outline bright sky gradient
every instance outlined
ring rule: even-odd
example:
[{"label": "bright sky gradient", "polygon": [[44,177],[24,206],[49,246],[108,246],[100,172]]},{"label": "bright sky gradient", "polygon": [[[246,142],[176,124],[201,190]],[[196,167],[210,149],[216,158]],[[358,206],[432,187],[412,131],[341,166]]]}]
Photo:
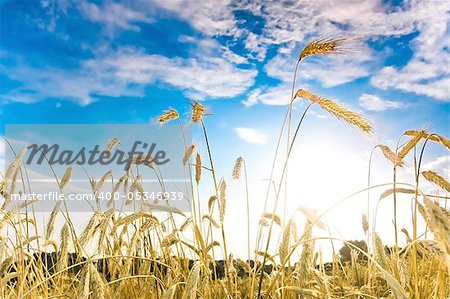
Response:
[{"label": "bright sky gradient", "polygon": [[[183,113],[189,109],[189,98],[203,101],[213,115],[207,118],[206,122],[216,160],[218,172],[229,178],[235,157],[242,155],[248,160],[253,206],[261,209],[264,192],[281,123],[290,94],[292,76],[298,54],[308,41],[319,35],[363,36],[360,49],[349,55],[309,58],[301,65],[298,86],[311,89],[369,117],[376,130],[374,137],[368,138],[315,107],[307,117],[289,172],[292,185],[289,195],[290,212],[300,205],[322,210],[349,193],[365,187],[369,152],[375,144],[383,143],[393,147],[404,130],[426,128],[449,138],[450,132],[450,2],[445,0],[381,1],[377,0],[319,1],[190,1],[186,0],[164,1],[17,1],[1,0],[0,5],[0,135],[4,135],[4,125],[15,123],[42,123],[47,124],[74,123],[148,123],[169,106]],[[243,231],[244,203],[241,185],[231,183],[231,194],[241,194],[229,200],[229,226]],[[432,145],[425,161],[447,177],[450,167],[449,153]],[[390,164],[377,156],[374,171],[379,174],[377,183],[389,181]],[[345,227],[360,227],[361,211],[355,208],[352,223],[350,219],[338,230],[346,232]],[[293,111],[297,121],[305,103],[300,99]],[[342,219],[342,214],[336,213],[334,227]],[[389,228],[391,217],[387,215],[383,219]],[[363,200],[355,207],[364,208]],[[0,166],[3,152],[0,148]],[[345,237],[353,237],[350,231]]]}]

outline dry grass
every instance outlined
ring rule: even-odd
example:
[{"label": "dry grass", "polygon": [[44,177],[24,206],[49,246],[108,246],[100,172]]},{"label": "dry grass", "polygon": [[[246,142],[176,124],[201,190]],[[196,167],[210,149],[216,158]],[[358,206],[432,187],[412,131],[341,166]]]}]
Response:
[{"label": "dry grass", "polygon": [[[399,186],[394,176],[394,188],[382,192],[380,197],[369,200],[389,200],[389,196],[402,194],[412,199],[416,212],[410,230],[402,228],[406,241],[404,248],[387,248],[365,214],[362,218],[362,228],[367,238],[365,250],[348,243],[351,253],[348,261],[334,251],[330,262],[323,261],[321,249],[317,245],[313,227],[327,228],[320,216],[304,207],[298,208],[306,222],[302,232],[298,232],[296,218],[284,219],[275,213],[278,207],[264,209],[261,215],[256,236],[251,236],[248,222],[247,233],[248,260],[254,254],[254,263],[235,259],[227,251],[226,240],[239,232],[226,232],[225,225],[227,217],[234,219],[246,216],[250,222],[250,208],[245,160],[242,156],[237,159],[231,177],[236,180],[245,179],[247,208],[241,215],[227,215],[227,186],[225,178],[216,181],[213,157],[203,119],[208,108],[194,101],[191,112],[191,121],[203,130],[208,159],[204,162],[194,145],[186,146],[183,164],[195,178],[193,182],[187,181],[193,191],[191,211],[184,213],[172,207],[145,203],[131,214],[120,210],[94,211],[79,235],[69,218],[77,215],[63,213],[60,201],[46,220],[46,228],[41,234],[36,224],[39,216],[32,211],[34,201],[10,212],[9,194],[28,191],[26,179],[19,174],[26,169],[20,166],[25,153],[21,151],[8,167],[0,183],[2,206],[0,213],[0,298],[272,298],[450,298],[450,213],[444,204],[450,191],[449,184],[443,177],[431,170],[420,172],[420,163],[411,163],[417,185]],[[385,145],[378,145],[386,158],[397,168],[410,161],[408,155],[425,140],[449,149],[449,142],[445,137],[420,131],[408,131],[404,134],[410,137],[397,154]],[[366,133],[372,133],[372,127],[362,116],[305,89],[300,89],[296,95],[312,102],[333,115]],[[132,175],[132,170],[115,180],[109,171],[97,180],[90,178],[93,195],[110,186],[113,192],[144,192],[141,174]],[[300,55],[300,60],[313,55],[341,53],[348,40],[344,39],[331,40],[322,38],[307,45]],[[437,198],[442,202],[431,201],[432,196],[422,192],[419,174],[442,190],[445,194]],[[157,123],[164,124],[173,119],[179,119],[181,131],[185,128],[176,110],[170,108],[157,118]],[[418,231],[417,217],[422,217],[434,239],[426,241]],[[59,181],[59,187],[63,192],[71,182],[72,168],[68,168]],[[206,207],[200,205],[200,187],[213,191]],[[121,142],[115,138],[109,142],[106,150],[110,151]],[[142,161],[133,162],[152,167],[151,157],[144,157]],[[255,252],[250,252],[250,245],[256,238]],[[203,186],[207,180],[211,176],[213,186]],[[279,242],[269,236],[279,232]],[[344,217],[362,217],[350,213]],[[195,163],[188,163],[195,153]],[[45,252],[49,252],[45,258],[38,257]],[[275,253],[268,248],[278,248]],[[410,208],[409,202],[402,207]],[[329,241],[337,239],[330,235]],[[218,263],[219,256],[225,260]],[[287,140],[294,143],[295,138]]]}]

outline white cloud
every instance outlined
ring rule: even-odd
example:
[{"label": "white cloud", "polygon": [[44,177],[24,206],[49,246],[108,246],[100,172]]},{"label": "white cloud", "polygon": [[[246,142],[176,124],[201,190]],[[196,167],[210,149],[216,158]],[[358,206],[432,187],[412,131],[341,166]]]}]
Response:
[{"label": "white cloud", "polygon": [[375,76],[372,78],[371,82],[374,86],[384,89],[392,88],[427,96],[444,101],[450,101],[450,70],[448,66],[450,63],[450,32],[448,28],[450,6],[444,2],[437,1],[432,4],[422,2],[416,7],[415,11],[417,15],[417,26],[420,33],[418,37],[412,41],[414,53],[413,57],[405,67],[396,68],[391,66],[385,67]]},{"label": "white cloud", "polygon": [[249,143],[262,144],[266,143],[267,141],[267,137],[264,133],[252,128],[238,127],[236,128],[235,128],[237,133],[239,137],[240,138]]},{"label": "white cloud", "polygon": [[146,16],[143,12],[134,10],[124,5],[112,2],[108,2],[100,6],[89,2],[83,1],[80,5],[80,11],[90,20],[94,22],[104,23],[112,29],[115,27],[117,27],[128,30],[139,31],[140,27],[134,24],[138,22],[152,22],[152,19]]},{"label": "white cloud", "polygon": [[367,53],[361,53],[355,55],[335,56],[331,57],[327,56],[320,59],[308,62],[301,66],[300,71],[300,78],[306,80],[313,80],[321,83],[325,87],[332,87],[351,82],[359,78],[369,76],[370,72],[370,60],[371,56]]},{"label": "white cloud", "polygon": [[10,78],[24,82],[24,88],[20,87],[11,91],[3,96],[13,101],[31,103],[47,98],[59,98],[72,100],[77,102],[83,106],[95,101],[95,95],[102,95],[115,97],[128,95],[129,96],[143,96],[143,90],[139,87],[129,88],[126,82],[121,82],[116,80],[106,73],[101,75],[101,72],[84,65],[77,71],[52,68],[39,69],[24,65],[5,71]]},{"label": "white cloud", "polygon": [[[347,83],[359,78],[368,76],[370,73],[370,64],[371,55],[368,51],[351,56],[337,55],[332,57],[328,56],[321,57],[320,59],[313,59],[301,64],[299,70],[299,81],[308,81],[313,80],[321,83],[326,87],[332,87]],[[292,81],[297,59],[291,55],[283,54],[279,54],[268,62],[264,69],[269,76],[279,79],[287,83]]]},{"label": "white cloud", "polygon": [[249,94],[246,100],[243,100],[242,103],[243,104],[247,107],[253,106],[254,104],[258,103],[258,97],[260,96],[262,89],[263,88],[258,88],[253,90],[249,93]]},{"label": "white cloud", "polygon": [[184,90],[195,91],[210,97],[232,97],[240,94],[244,92],[253,85],[256,71],[251,69],[240,69],[225,59],[218,57],[209,57],[182,59],[183,58],[169,58],[158,55],[149,55],[134,49],[124,49],[115,55],[106,59],[92,63],[98,64],[98,68],[105,71],[109,71],[116,80],[124,82],[143,84],[150,84],[157,81],[161,81]]},{"label": "white cloud", "polygon": [[421,169],[435,171],[445,178],[445,177],[450,178],[450,156],[440,156],[429,162],[422,165]]},{"label": "white cloud", "polygon": [[255,89],[250,93],[246,100],[242,101],[243,104],[248,107],[260,102],[267,105],[284,105],[289,104],[291,96],[291,87],[287,84],[280,84],[273,87],[263,87]]},{"label": "white cloud", "polygon": [[[450,71],[448,67],[450,63],[450,36],[448,30],[450,7],[446,1],[411,0],[403,3],[401,7],[392,8],[381,0],[371,0],[335,2],[309,1],[275,1],[269,2],[261,1],[246,1],[238,7],[249,10],[265,19],[265,25],[262,35],[257,38],[260,44],[256,45],[255,37],[248,38],[248,48],[253,49],[266,45],[277,44],[282,46],[278,54],[270,61],[265,70],[271,76],[282,79],[285,83],[291,80],[293,68],[298,55],[300,41],[304,42],[312,35],[332,33],[347,36],[353,34],[367,36],[400,36],[416,32],[420,33],[411,43],[414,53],[412,60],[403,67],[397,68],[389,66],[382,69],[371,81],[374,86],[384,89],[392,88],[432,97],[439,100],[450,101]],[[364,50],[349,56],[335,57],[331,59],[322,58],[316,61],[309,60],[301,69],[302,78],[317,80],[327,87],[336,86],[378,72],[378,65],[384,63],[383,56],[376,56]]]},{"label": "white cloud", "polygon": [[[435,98],[439,100],[450,102],[450,73],[446,72],[442,73],[436,69],[437,64],[424,63],[419,61],[415,62],[412,62],[402,69],[396,69],[393,67],[384,67],[377,75],[372,78],[371,83],[375,86],[384,90],[392,88],[427,96]],[[417,70],[414,69],[421,69],[420,72],[426,73],[428,72],[427,78],[414,80]],[[416,64],[422,65],[421,67]]]},{"label": "white cloud", "polygon": [[158,1],[157,5],[166,10],[175,13],[180,17],[190,23],[193,27],[202,32],[209,35],[236,35],[238,32],[233,14],[230,7],[231,2],[230,0],[216,1],[197,1],[193,2],[189,0],[174,0],[170,1]]},{"label": "white cloud", "polygon": [[[420,34],[410,43],[415,54],[405,67],[390,66],[379,69],[384,62],[383,55],[377,56],[365,49],[347,56],[322,57],[318,59],[310,59],[300,67],[300,80],[313,80],[321,83],[326,87],[337,86],[379,72],[369,81],[375,86],[382,89],[392,88],[424,95],[446,101],[450,99],[450,72],[447,67],[450,63],[450,40],[448,32],[449,5],[444,1],[410,0],[397,7],[393,7],[381,0],[360,0],[339,2],[307,1],[267,1],[263,0],[249,1],[202,1],[194,3],[188,0],[161,1],[152,4],[142,0],[125,4],[110,2],[104,5],[84,1],[75,5],[91,21],[103,23],[109,28],[120,28],[130,30],[140,30],[139,23],[150,22],[159,15],[173,14],[190,23],[192,27],[208,36],[229,35],[234,37],[232,44],[239,38],[243,38],[245,48],[252,52],[248,56],[263,62],[268,48],[272,45],[279,45],[278,54],[264,67],[267,74],[282,81],[281,86],[290,83],[300,47],[313,36],[320,34],[379,36],[398,36],[416,32]],[[115,95],[143,95],[143,85],[163,82],[184,90],[188,93],[214,97],[229,97],[243,93],[253,85],[257,70],[240,69],[235,65],[248,63],[247,59],[208,37],[189,41],[198,43],[197,53],[192,59],[171,58],[155,55],[149,55],[135,51],[127,58],[113,53],[92,61],[85,61],[79,71],[70,73],[63,70],[47,69],[55,72],[46,78],[39,78],[40,71],[29,68],[22,72],[22,78],[30,71],[32,94],[18,91],[9,95],[14,96],[15,100],[30,101],[48,94],[57,97],[71,97],[82,103],[90,103],[93,99],[93,94]],[[256,34],[238,27],[232,10],[246,9],[264,19],[262,33]],[[281,99],[282,93],[279,89],[266,87],[252,93],[243,104],[249,105],[259,102],[270,104],[289,103],[289,97]],[[116,65],[114,58],[133,65]],[[68,8],[66,4],[59,9],[63,12]],[[141,86],[129,88],[130,84],[136,83]]]},{"label": "white cloud", "polygon": [[427,96],[440,100],[450,102],[450,70],[448,66],[450,63],[450,32],[448,28],[450,11],[450,7],[443,2],[436,1],[433,6],[422,3],[415,10],[417,14],[417,26],[420,33],[416,39],[411,43],[414,53],[412,59],[403,67],[386,66],[377,75],[372,78],[371,82],[374,86],[384,89],[392,88]]},{"label": "white cloud", "polygon": [[390,109],[396,109],[405,108],[407,105],[403,103],[395,101],[386,100],[379,97],[375,95],[367,94],[362,94],[359,98],[359,105],[363,108],[367,110],[376,111],[382,111]]},{"label": "white cloud", "polygon": [[247,64],[248,60],[244,57],[237,54],[233,52],[228,48],[220,44],[217,40],[210,38],[202,38],[202,39],[190,36],[181,35],[178,40],[184,43],[189,43],[193,47],[190,51],[192,56],[199,57],[212,57],[210,56],[222,57],[230,62],[237,64]]},{"label": "white cloud", "polygon": [[324,114],[319,113],[312,109],[308,111],[308,113],[316,116],[317,118],[322,119],[327,119],[330,117]]},{"label": "white cloud", "polygon": [[[70,99],[84,105],[95,101],[95,96],[99,95],[116,97],[121,96],[143,96],[145,92],[145,86],[160,82],[176,87],[188,93],[196,93],[206,97],[219,98],[232,97],[243,93],[254,84],[254,79],[257,73],[254,69],[238,69],[235,64],[213,53],[212,56],[204,55],[187,59],[177,57],[169,58],[159,55],[149,55],[138,49],[130,48],[120,48],[117,52],[101,53],[98,58],[84,61],[78,71],[50,68],[44,69],[37,69],[24,65],[10,69],[2,68],[12,79],[24,81],[26,87],[15,89],[5,96],[11,100],[23,102],[34,102],[48,97]],[[43,72],[47,76],[42,76]]]},{"label": "white cloud", "polygon": [[261,37],[251,32],[250,32],[246,38],[245,41],[245,48],[249,50],[254,53],[255,53],[254,58],[260,61],[264,60],[267,51],[267,47],[263,41],[262,43]]},{"label": "white cloud", "polygon": [[256,15],[264,17],[265,25],[263,35],[274,44],[279,44],[302,41],[309,35],[318,33],[323,34],[328,32],[339,33],[347,33],[373,35],[382,35],[386,36],[408,34],[414,30],[417,17],[415,15],[417,6],[429,6],[433,9],[440,4],[429,4],[429,1],[411,1],[405,4],[406,8],[387,12],[389,4],[385,4],[379,0],[362,0],[341,2],[337,1],[326,2],[318,1],[273,1],[269,2],[262,0],[257,1],[247,1],[237,5],[241,8],[247,9]]}]

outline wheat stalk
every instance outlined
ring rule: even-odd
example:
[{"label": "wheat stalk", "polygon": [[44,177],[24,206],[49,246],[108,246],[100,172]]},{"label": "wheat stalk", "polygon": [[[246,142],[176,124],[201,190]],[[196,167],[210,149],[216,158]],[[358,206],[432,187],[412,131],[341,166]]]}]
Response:
[{"label": "wheat stalk", "polygon": [[78,287],[77,298],[82,299],[87,299],[89,298],[90,284],[90,269],[89,264],[85,264],[82,269],[79,281]]},{"label": "wheat stalk", "polygon": [[398,155],[393,152],[389,147],[381,144],[377,145],[381,150],[385,157],[389,160],[396,166],[400,167],[404,164],[402,160],[400,159]]},{"label": "wheat stalk", "polygon": [[441,143],[443,145],[449,150],[450,150],[450,140],[449,140],[443,136],[436,134],[427,134],[427,133],[423,131],[413,130],[408,130],[403,134],[410,136],[414,136],[418,134],[419,133],[423,134],[423,138],[427,138],[432,141]]},{"label": "wheat stalk", "polygon": [[141,211],[126,216],[119,219],[115,222],[115,226],[120,226],[126,224],[128,224],[142,218],[148,219],[154,222],[155,226],[159,224],[159,220],[154,216],[146,212],[142,211]]},{"label": "wheat stalk", "polygon": [[193,106],[192,104],[192,113],[191,118],[193,123],[196,124],[200,122],[202,120],[206,113],[206,107],[202,105],[197,102],[194,102]]},{"label": "wheat stalk", "polygon": [[372,133],[373,131],[371,126],[362,116],[343,107],[330,100],[315,94],[311,92],[304,89],[299,89],[296,94],[296,97],[304,98],[318,105],[323,109],[333,115],[337,118],[346,122],[360,129],[366,133]]},{"label": "wheat stalk", "polygon": [[377,233],[375,233],[374,236],[374,245],[376,261],[380,264],[383,269],[388,270],[389,268],[389,264],[385,251],[384,246],[381,239]]},{"label": "wheat stalk", "polygon": [[201,157],[199,153],[198,152],[196,156],[195,173],[195,178],[197,185],[198,185],[201,179],[202,169],[202,162]]},{"label": "wheat stalk", "polygon": [[285,261],[289,255],[289,250],[291,243],[291,238],[293,238],[295,242],[297,242],[296,237],[297,239],[296,232],[296,225],[294,219],[290,219],[286,225],[285,229],[283,230],[282,239],[279,248],[279,254],[281,263],[284,264]]},{"label": "wheat stalk", "polygon": [[226,207],[226,190],[227,186],[225,181],[226,180],[222,179],[219,185],[219,209],[220,221],[223,223],[225,215]]},{"label": "wheat stalk", "polygon": [[426,133],[423,131],[416,131],[412,139],[409,140],[402,148],[398,154],[398,156],[402,161],[408,153],[418,144],[425,135]]},{"label": "wheat stalk", "polygon": [[101,249],[106,239],[107,235],[107,230],[113,215],[114,215],[114,210],[112,209],[103,214],[103,218],[99,224],[98,227],[100,231],[100,234],[98,240],[98,248]]},{"label": "wheat stalk", "polygon": [[119,189],[124,182],[129,178],[127,177],[129,176],[125,175],[119,178],[119,179],[114,185],[113,189],[111,193],[112,194],[112,198],[108,201],[107,206],[109,208],[111,207],[114,201],[113,199],[115,198],[115,194],[117,194]]},{"label": "wheat stalk", "polygon": [[219,228],[220,228],[220,224],[210,215],[207,214],[202,216],[202,220],[208,220],[214,227]]},{"label": "wheat stalk", "polygon": [[394,188],[386,190],[380,195],[380,200],[385,198],[390,195],[394,193],[412,194],[415,194],[415,190],[411,189],[403,188]]},{"label": "wheat stalk", "polygon": [[179,230],[182,232],[186,230],[188,226],[192,223],[192,218],[187,218],[189,219],[185,220],[185,222],[181,225]]},{"label": "wheat stalk", "polygon": [[448,270],[450,271],[450,212],[447,210],[441,207],[436,203],[433,202],[426,197],[424,197],[425,206],[426,214],[428,219],[427,223],[429,226],[435,237],[440,244],[444,252],[446,253]]},{"label": "wheat stalk", "polygon": [[148,208],[149,208],[150,211],[158,211],[172,213],[178,214],[186,218],[186,217],[183,212],[179,209],[174,207],[161,205],[148,203],[149,202],[144,202],[143,205]]},{"label": "wheat stalk", "polygon": [[45,238],[46,240],[50,239],[50,237],[54,229],[54,226],[58,212],[59,212],[61,204],[61,201],[58,201],[55,206],[51,214],[50,215],[46,228],[46,233]]},{"label": "wheat stalk", "polygon": [[448,192],[450,192],[450,183],[447,181],[445,179],[435,172],[431,171],[423,171],[421,174],[430,182],[431,182],[440,187],[444,190]]},{"label": "wheat stalk", "polygon": [[6,170],[3,177],[0,181],[0,193],[5,199],[3,204],[1,210],[5,209],[5,208],[11,199],[7,192],[13,193],[12,190],[16,182],[17,177],[20,169],[20,163],[21,163],[27,149],[23,149],[14,159],[10,164]]},{"label": "wheat stalk", "polygon": [[270,213],[263,213],[261,216],[261,218],[264,218],[269,220],[273,219],[273,220],[277,225],[281,226],[282,224],[281,217],[278,215]]},{"label": "wheat stalk", "polygon": [[368,216],[365,214],[363,214],[362,217],[362,227],[365,234],[369,231],[369,223]]},{"label": "wheat stalk", "polygon": [[142,155],[138,154],[133,156],[132,157],[132,164],[139,165],[143,165],[148,167],[152,169],[154,169],[154,157],[150,155]]},{"label": "wheat stalk", "polygon": [[174,109],[169,109],[165,111],[163,111],[165,112],[161,115],[157,117],[157,122],[160,124],[164,124],[169,121],[172,120],[179,118],[179,116],[178,112]]},{"label": "wheat stalk", "polygon": [[298,268],[298,270],[296,265],[296,271],[298,271],[302,277],[308,277],[309,271],[311,267],[313,251],[314,249],[313,241],[311,240],[312,234],[312,230],[313,226],[311,222],[307,219],[305,226],[301,239],[303,242],[303,246],[299,261]]},{"label": "wheat stalk", "polygon": [[268,227],[270,225],[268,221],[266,220],[268,219],[262,218],[259,220],[259,225],[263,227]]},{"label": "wheat stalk", "polygon": [[439,136],[439,141],[448,149],[446,150],[450,150],[450,140],[442,136]]},{"label": "wheat stalk", "polygon": [[70,165],[66,170],[60,182],[60,188],[63,189],[67,184],[70,180],[72,175],[72,168]]},{"label": "wheat stalk", "polygon": [[164,238],[161,244],[161,246],[165,247],[169,247],[179,242],[179,239],[177,235],[178,231],[176,230],[173,231],[173,232]]},{"label": "wheat stalk", "polygon": [[69,239],[69,228],[66,222],[60,232],[60,243],[61,243],[59,255],[59,260],[57,264],[57,268],[59,272],[60,271],[64,269],[68,266],[68,259]]},{"label": "wheat stalk", "polygon": [[111,139],[111,140],[108,144],[105,150],[105,152],[106,152],[110,153],[114,147],[120,143],[120,140],[119,139],[115,137],[116,138]]},{"label": "wheat stalk", "polygon": [[197,145],[193,144],[191,145],[186,149],[183,159],[183,165],[187,165],[185,164],[187,163],[194,152],[196,148],[196,146]]},{"label": "wheat stalk", "polygon": [[89,271],[91,272],[90,276],[91,280],[90,283],[92,287],[92,291],[93,299],[104,299],[105,297],[105,288],[103,280],[101,276],[95,267],[92,263],[89,263]]},{"label": "wheat stalk", "polygon": [[186,283],[186,291],[184,296],[182,297],[185,299],[193,299],[197,298],[197,292],[198,282],[200,281],[201,267],[202,266],[200,262],[196,262],[191,270]]},{"label": "wheat stalk", "polygon": [[85,246],[88,241],[95,235],[97,227],[97,223],[101,215],[99,212],[94,212],[94,213],[89,220],[88,223],[80,236],[79,241],[79,242],[81,246]]},{"label": "wheat stalk", "polygon": [[234,167],[233,166],[232,177],[233,179],[237,180],[239,179],[241,174],[242,168],[244,161],[243,157],[238,157],[236,160]]},{"label": "wheat stalk", "polygon": [[341,38],[323,37],[319,37],[311,42],[301,51],[299,59],[300,61],[309,56],[318,55],[338,54],[342,54],[350,51],[344,47],[352,39],[348,38]]},{"label": "wheat stalk", "polygon": [[104,187],[103,186],[108,179],[112,177],[112,172],[113,171],[109,170],[102,176],[98,183],[95,184],[94,193],[94,194],[98,194],[100,190]]},{"label": "wheat stalk", "polygon": [[219,198],[215,195],[214,195],[210,197],[208,201],[208,210],[211,214],[212,210],[214,204],[218,199]]},{"label": "wheat stalk", "polygon": [[308,209],[302,206],[300,206],[297,210],[301,212],[307,219],[311,224],[319,228],[324,230],[326,229],[326,225],[322,222],[318,216],[315,211]]}]

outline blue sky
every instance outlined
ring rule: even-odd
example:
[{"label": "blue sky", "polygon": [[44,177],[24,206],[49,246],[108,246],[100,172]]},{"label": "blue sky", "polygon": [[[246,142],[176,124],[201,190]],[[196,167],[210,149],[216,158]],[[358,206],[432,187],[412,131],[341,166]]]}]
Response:
[{"label": "blue sky", "polygon": [[[366,170],[368,153],[375,144],[384,143],[393,146],[402,132],[408,129],[427,128],[449,138],[450,76],[450,5],[448,1],[381,1],[377,0],[357,1],[161,1],[16,1],[2,0],[0,11],[0,135],[4,134],[4,124],[25,123],[59,124],[64,123],[148,123],[169,106],[184,112],[189,108],[188,98],[196,99],[208,106],[213,116],[207,119],[207,125],[218,160],[219,168],[225,174],[229,173],[236,156],[243,155],[248,158],[257,179],[265,178],[270,159],[289,96],[293,70],[300,51],[307,42],[320,35],[363,36],[357,51],[344,55],[309,58],[301,65],[298,87],[306,87],[368,116],[376,128],[375,137],[367,138],[316,108],[309,116],[302,141],[307,154],[321,153],[329,155],[325,161],[336,161],[335,154],[342,152],[347,158],[362,157],[353,165],[360,173]],[[427,161],[443,171],[449,170],[448,153],[432,147]],[[294,111],[296,118],[306,103],[299,100]],[[332,146],[336,152],[316,150]],[[350,188],[358,188],[355,182]]]},{"label": "blue sky", "polygon": [[[145,123],[167,106],[186,107],[186,97],[203,100],[215,110],[217,106],[227,105],[225,113],[243,112],[249,114],[272,113],[270,105],[286,104],[295,60],[303,45],[319,34],[366,35],[363,48],[347,56],[311,59],[301,70],[300,83],[366,113],[390,122],[391,126],[427,124],[444,134],[450,97],[448,67],[449,51],[448,30],[449,6],[446,1],[421,2],[359,1],[344,4],[325,2],[313,4],[291,1],[276,3],[236,3],[224,1],[199,5],[180,0],[165,4],[149,1],[102,2],[76,1],[1,1],[1,83],[2,124],[19,122],[42,123]],[[415,115],[413,123],[401,116],[420,112],[423,116]],[[433,20],[427,17],[437,13]]]}]

